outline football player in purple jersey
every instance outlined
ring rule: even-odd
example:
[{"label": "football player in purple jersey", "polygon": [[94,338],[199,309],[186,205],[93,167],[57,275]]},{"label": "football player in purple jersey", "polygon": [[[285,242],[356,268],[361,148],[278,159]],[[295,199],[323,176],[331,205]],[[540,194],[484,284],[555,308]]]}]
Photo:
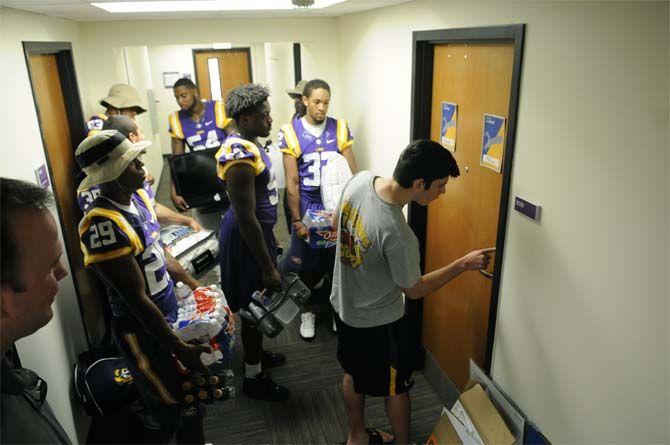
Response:
[{"label": "football player in purple jersey", "polygon": [[[353,137],[345,120],[332,118],[327,116],[330,100],[330,86],[322,79],[314,79],[305,84],[302,94],[302,100],[306,110],[305,115],[283,126],[279,134],[279,147],[283,154],[283,160],[286,179],[286,188],[292,224],[291,245],[280,266],[283,272],[297,272],[305,283],[311,288],[319,287],[320,280],[333,271],[335,248],[311,249],[306,240],[308,233],[302,221],[306,210],[324,210],[321,195],[321,168],[336,154],[341,154],[347,161],[352,172],[356,174],[357,168],[352,148],[353,144]],[[308,309],[301,316],[300,336],[305,340],[312,340],[315,335],[316,314]]]},{"label": "football player in purple jersey", "polygon": [[[143,187],[151,199],[154,203],[154,207],[158,220],[161,225],[177,224],[190,227],[197,232],[203,229],[199,223],[192,218],[174,211],[166,206],[155,201],[155,195],[152,188],[150,187],[151,183],[147,177]],[[129,139],[133,144],[144,140],[144,136],[139,126],[135,120],[125,115],[113,115],[106,120],[103,126],[103,130],[117,130]],[[88,189],[79,191],[77,197],[77,204],[84,214],[90,207],[93,202],[100,194],[100,186],[93,186]]]},{"label": "football player in purple jersey", "polygon": [[[150,143],[145,141],[134,144],[118,131],[104,130],[84,140],[75,151],[76,160],[87,176],[80,186],[82,190],[99,185],[101,192],[80,222],[79,232],[85,265],[94,269],[106,285],[112,315],[111,326],[113,337],[125,357],[143,401],[161,425],[161,442],[168,443],[176,432],[176,443],[204,443],[202,416],[197,408],[182,405],[178,400],[180,392],[180,376],[173,354],[189,371],[208,372],[200,358],[200,353],[209,352],[209,348],[184,343],[169,326],[177,319],[177,307],[172,277],[185,283],[193,289],[200,284],[188,275],[164,249],[159,234],[160,228],[151,198],[144,189],[145,175],[140,157]],[[167,267],[167,261],[175,263],[171,268],[174,272],[171,277]]]},{"label": "football player in purple jersey", "polygon": [[[268,98],[270,94],[266,87],[254,84],[247,84],[231,90],[226,99],[226,113],[235,120],[237,131],[228,138],[216,155],[218,176],[226,188],[231,204],[222,220],[219,234],[222,288],[233,311],[248,307],[253,292],[264,289],[269,292],[281,286],[281,279],[276,266],[277,245],[273,232],[277,217],[278,197],[273,167],[270,159],[258,139],[269,136],[272,123]],[[244,351],[245,375],[243,382],[243,391],[248,397],[271,401],[284,401],[291,395],[287,389],[274,383],[264,370],[285,363],[286,357],[263,350],[263,336],[251,323],[243,318],[241,334]]]},{"label": "football player in purple jersey", "polygon": [[[171,137],[172,154],[176,155],[191,151],[218,148],[223,144],[231,130],[230,124],[232,120],[226,115],[225,106],[223,100],[202,100],[195,84],[189,78],[183,78],[174,83],[173,89],[174,95],[180,110],[173,112],[169,115],[169,133]],[[223,210],[221,207],[196,209],[195,217],[204,227],[210,230],[218,230]],[[183,197],[177,194],[175,187],[172,184],[171,193],[171,198],[177,210],[183,212],[189,209],[189,205]]]}]

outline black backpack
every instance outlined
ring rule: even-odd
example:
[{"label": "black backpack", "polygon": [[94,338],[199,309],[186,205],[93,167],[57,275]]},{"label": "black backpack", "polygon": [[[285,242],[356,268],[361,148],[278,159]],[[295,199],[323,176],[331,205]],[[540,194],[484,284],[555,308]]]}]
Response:
[{"label": "black backpack", "polygon": [[102,416],[110,414],[129,404],[139,396],[131,374],[125,360],[114,346],[104,346],[87,351],[80,354],[74,368],[74,384],[77,397],[84,407],[89,416]]}]

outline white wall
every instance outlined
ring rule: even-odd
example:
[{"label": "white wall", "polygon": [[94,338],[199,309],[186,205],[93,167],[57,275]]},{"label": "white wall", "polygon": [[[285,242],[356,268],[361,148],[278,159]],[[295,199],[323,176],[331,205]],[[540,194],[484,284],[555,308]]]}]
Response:
[{"label": "white wall", "polygon": [[421,1],[339,18],[341,77],[347,100],[344,114],[351,122],[357,137],[356,153],[361,165],[389,176],[399,153],[410,138],[410,118],[412,31],[419,30],[527,23],[527,31],[511,194],[531,198],[544,206],[541,224],[535,224],[510,210],[492,374],[554,443],[647,443],[668,441],[668,225],[668,3],[578,2],[467,2]]},{"label": "white wall", "polygon": [[[0,7],[0,30],[1,36],[0,57],[3,75],[0,89],[4,102],[10,107],[0,121],[0,132],[3,136],[0,152],[3,160],[0,164],[0,176],[35,182],[34,169],[47,162],[45,155],[21,41],[67,41],[72,43],[78,74],[83,61],[80,57],[80,32],[77,24],[71,21],[47,18]],[[78,354],[87,347],[72,278],[68,276],[62,281],[54,305],[54,317],[48,325],[33,335],[18,342],[17,346],[23,366],[34,370],[48,382],[48,400],[57,417],[72,440],[77,441],[76,425],[85,425],[86,421],[79,408],[70,401],[70,387],[72,367]],[[59,216],[54,212],[57,222]]]},{"label": "white wall", "polygon": [[[88,93],[92,99],[85,105],[85,111],[92,112],[99,109],[96,100],[104,95],[111,84],[119,80],[115,74],[113,52],[125,46],[144,45],[148,47],[153,82],[157,101],[157,120],[159,125],[160,143],[163,153],[170,153],[167,129],[167,114],[177,108],[171,89],[163,88],[162,72],[167,71],[177,71],[194,75],[192,48],[210,48],[214,42],[232,42],[234,47],[243,46],[252,48],[252,69],[255,82],[265,83],[266,72],[264,50],[264,43],[291,42],[302,42],[307,65],[303,69],[303,78],[322,76],[328,80],[335,91],[340,91],[338,42],[336,18],[317,19],[244,19],[226,20],[218,19],[206,20],[107,22],[81,23],[86,62],[82,89]],[[284,91],[273,91],[274,95],[286,98],[285,107],[290,109],[291,105]],[[332,109],[334,113],[339,113],[338,102],[333,102]],[[285,122],[275,122],[277,128]]]},{"label": "white wall", "polygon": [[[158,143],[163,154],[171,154],[171,139],[168,133],[168,115],[178,109],[172,88],[165,88],[163,78],[163,72],[179,72],[181,76],[189,73],[193,81],[196,82],[193,58],[193,49],[203,49],[212,47],[212,42],[149,46],[149,60],[154,87],[159,138]],[[252,69],[252,77],[254,82],[265,83],[264,52],[263,43],[232,43],[233,48],[250,48]]]}]

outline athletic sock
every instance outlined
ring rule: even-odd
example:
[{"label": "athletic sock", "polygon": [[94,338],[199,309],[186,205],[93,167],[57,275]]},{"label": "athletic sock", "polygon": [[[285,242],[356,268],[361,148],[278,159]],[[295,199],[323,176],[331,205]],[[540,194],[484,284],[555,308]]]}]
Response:
[{"label": "athletic sock", "polygon": [[245,362],[245,376],[248,378],[254,378],[259,374],[262,372],[261,366],[261,362],[260,361],[256,364],[249,364]]}]

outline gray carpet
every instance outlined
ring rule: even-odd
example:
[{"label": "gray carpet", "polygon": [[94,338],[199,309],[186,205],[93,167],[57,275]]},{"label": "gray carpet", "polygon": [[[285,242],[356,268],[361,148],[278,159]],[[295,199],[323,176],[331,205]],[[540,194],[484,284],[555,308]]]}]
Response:
[{"label": "gray carpet", "polygon": [[[270,374],[275,381],[291,390],[290,401],[278,403],[262,402],[247,398],[241,393],[241,380],[242,358],[241,341],[237,341],[233,366],[236,376],[237,397],[222,404],[218,410],[207,416],[205,424],[205,434],[208,441],[217,444],[334,444],[346,440],[347,424],[341,387],[342,371],[336,358],[336,337],[329,329],[331,322],[326,303],[328,295],[316,295],[320,305],[316,339],[309,343],[300,339],[298,332],[299,322],[295,322],[274,339],[266,339],[265,348],[285,354],[288,360],[286,365],[271,370]],[[412,409],[411,438],[416,443],[424,443],[440,415],[441,404],[437,396],[421,373],[415,375],[416,384],[411,393]],[[382,398],[368,398],[366,413],[368,425],[389,431]],[[169,197],[169,173],[164,170],[156,197],[159,202],[172,207]],[[274,231],[280,245],[287,246],[288,238],[281,205],[279,219]],[[211,271],[200,280],[208,284],[213,276]]]}]

